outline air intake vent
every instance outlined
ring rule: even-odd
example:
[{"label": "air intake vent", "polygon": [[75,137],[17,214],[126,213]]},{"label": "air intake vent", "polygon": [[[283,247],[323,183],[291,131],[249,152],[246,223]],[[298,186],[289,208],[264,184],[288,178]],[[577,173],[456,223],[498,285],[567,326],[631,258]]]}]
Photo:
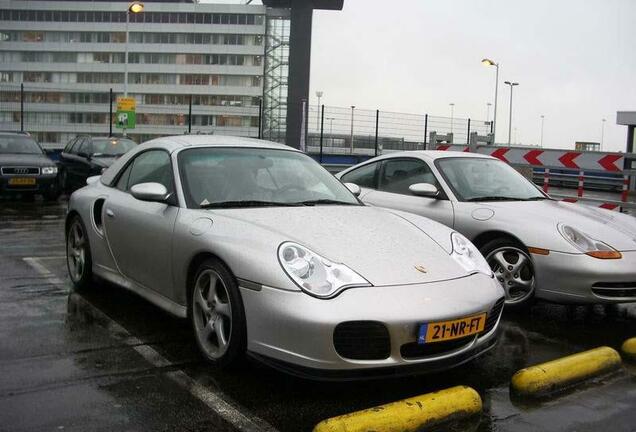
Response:
[{"label": "air intake vent", "polygon": [[505,298],[500,298],[495,304],[487,316],[485,327],[483,331],[480,335],[484,335],[488,333],[493,329],[497,322],[504,306]]},{"label": "air intake vent", "polygon": [[338,354],[344,358],[356,360],[379,360],[388,358],[390,354],[390,337],[387,329],[381,322],[371,321],[349,321],[337,325],[334,331],[333,339],[335,348]]}]

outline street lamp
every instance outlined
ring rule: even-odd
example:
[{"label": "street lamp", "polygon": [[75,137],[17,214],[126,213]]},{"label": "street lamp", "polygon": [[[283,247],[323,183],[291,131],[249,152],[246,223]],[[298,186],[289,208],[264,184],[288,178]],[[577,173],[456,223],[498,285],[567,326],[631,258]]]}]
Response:
[{"label": "street lamp", "polygon": [[512,110],[513,94],[513,90],[514,86],[518,86],[520,84],[516,82],[505,81],[504,84],[509,85],[510,87],[510,96],[509,117],[509,127],[508,142],[508,146],[512,145],[511,144],[512,119]]},{"label": "street lamp", "polygon": [[320,128],[320,100],[323,95],[323,92],[321,91],[316,91],[316,95],[318,99],[317,112],[317,130],[321,129]]},{"label": "street lamp", "polygon": [[498,92],[499,72],[499,64],[488,58],[484,58],[481,63],[486,66],[494,66],[496,69],[496,75],[495,96],[494,103],[493,124],[492,128],[493,132],[493,145],[496,141],[496,133],[497,111]]},{"label": "street lamp", "polygon": [[450,129],[451,135],[453,132],[453,128],[454,112],[454,108],[455,104],[454,103],[450,103],[449,105],[451,109],[451,122]]},{"label": "street lamp", "polygon": [[602,126],[601,135],[600,146],[599,150],[602,150],[603,146],[604,138],[604,129],[606,120],[604,117],[602,120]]},{"label": "street lamp", "polygon": [[543,141],[544,127],[544,123],[545,115],[541,115],[541,124],[540,141],[540,147],[543,147]]},{"label": "street lamp", "polygon": [[130,13],[134,14],[141,13],[144,9],[144,4],[139,1],[132,1],[128,6],[126,13],[125,38],[125,51],[124,74],[124,97],[127,97],[128,91],[128,52],[129,30],[129,23]]},{"label": "street lamp", "polygon": [[353,154],[353,150],[354,130],[354,113],[355,105],[351,105],[351,123],[350,142],[351,154]]}]

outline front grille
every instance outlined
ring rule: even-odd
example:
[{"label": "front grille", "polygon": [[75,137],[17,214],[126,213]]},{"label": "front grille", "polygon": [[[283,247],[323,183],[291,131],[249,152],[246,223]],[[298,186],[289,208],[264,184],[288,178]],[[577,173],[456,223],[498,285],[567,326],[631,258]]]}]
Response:
[{"label": "front grille", "polygon": [[40,169],[37,167],[2,167],[0,171],[2,175],[36,175],[40,174]]},{"label": "front grille", "polygon": [[480,334],[480,336],[489,333],[493,329],[497,322],[504,306],[505,298],[501,297],[495,304],[490,311],[487,316],[484,330]]},{"label": "front grille", "polygon": [[338,354],[344,358],[356,360],[379,360],[388,358],[390,354],[390,337],[387,329],[382,323],[375,321],[351,321],[338,324],[334,331],[333,340],[334,346]]},{"label": "front grille", "polygon": [[636,297],[636,282],[601,282],[593,284],[592,291],[596,295],[604,297],[615,298]]},{"label": "front grille", "polygon": [[403,358],[408,359],[419,358],[438,355],[458,349],[466,345],[474,340],[476,336],[473,335],[448,341],[422,344],[415,342],[408,343],[401,346],[400,351]]}]

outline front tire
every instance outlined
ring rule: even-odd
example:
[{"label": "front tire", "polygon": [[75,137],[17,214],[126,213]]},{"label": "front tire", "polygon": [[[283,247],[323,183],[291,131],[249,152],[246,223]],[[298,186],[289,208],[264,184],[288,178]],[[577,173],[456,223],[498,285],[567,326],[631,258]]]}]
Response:
[{"label": "front tire", "polygon": [[527,306],[531,304],[534,298],[535,290],[535,272],[533,262],[528,252],[524,246],[510,239],[504,238],[499,238],[486,243],[481,249],[481,251],[496,277],[504,289],[505,293],[505,301],[506,307],[518,307]]},{"label": "front tire", "polygon": [[198,268],[193,285],[190,290],[189,314],[196,342],[203,356],[211,363],[220,368],[235,365],[243,357],[246,347],[246,332],[245,315],[241,297],[235,279],[225,265],[216,259],[211,258],[204,261]]},{"label": "front tire", "polygon": [[78,290],[86,289],[91,283],[93,278],[92,269],[92,260],[89,241],[86,229],[80,217],[75,214],[69,222],[66,234],[66,244],[67,266],[69,276],[75,288]]}]

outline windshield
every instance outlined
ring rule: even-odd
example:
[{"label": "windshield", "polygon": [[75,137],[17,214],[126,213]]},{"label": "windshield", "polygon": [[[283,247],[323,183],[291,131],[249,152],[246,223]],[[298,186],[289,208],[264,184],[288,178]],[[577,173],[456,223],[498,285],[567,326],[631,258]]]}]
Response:
[{"label": "windshield", "polygon": [[483,158],[443,158],[436,161],[436,165],[459,200],[464,201],[528,200],[547,199],[534,185],[509,165],[498,160]]},{"label": "windshield", "polygon": [[128,139],[112,138],[94,138],[92,144],[93,156],[120,156],[133,148],[137,144],[133,141]]},{"label": "windshield", "polygon": [[293,151],[251,148],[196,148],[182,151],[179,155],[179,165],[185,197],[189,208],[214,208],[341,204],[352,205],[361,205],[345,186],[307,155]]},{"label": "windshield", "polygon": [[0,135],[0,154],[41,154],[43,153],[41,149],[33,138],[26,136],[4,136]]}]

